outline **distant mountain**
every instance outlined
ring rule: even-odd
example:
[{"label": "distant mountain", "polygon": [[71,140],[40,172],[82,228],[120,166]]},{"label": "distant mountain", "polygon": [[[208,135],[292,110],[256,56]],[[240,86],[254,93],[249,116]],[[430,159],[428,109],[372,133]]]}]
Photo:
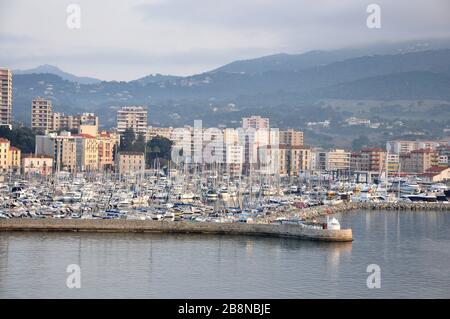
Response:
[{"label": "distant mountain", "polygon": [[223,66],[211,71],[210,73],[222,72],[233,73],[241,73],[256,74],[271,71],[298,71],[315,66],[327,64],[341,60],[346,58],[346,55],[335,51],[310,51],[305,53],[296,55],[282,53],[262,57],[254,59],[236,61]]},{"label": "distant mountain", "polygon": [[147,76],[146,76],[133,81],[141,84],[158,83],[163,83],[167,81],[172,81],[177,80],[182,78],[178,76],[166,75],[156,74],[152,74]]},{"label": "distant mountain", "polygon": [[339,84],[329,87],[313,90],[306,95],[306,97],[333,99],[354,100],[423,100],[427,99],[444,100],[450,100],[450,76],[445,74],[437,73],[426,71],[411,71],[409,72],[403,72],[361,79],[354,81]]},{"label": "distant mountain", "polygon": [[243,95],[281,91],[301,93],[316,89],[365,78],[384,75],[394,73],[414,71],[428,71],[442,73],[449,71],[450,61],[450,49],[442,49],[400,54],[365,56],[313,67],[297,71],[269,71],[261,73],[232,73],[220,71],[187,77],[172,83],[171,91],[174,96],[193,97],[204,97],[229,98],[239,95]]},{"label": "distant mountain", "polygon": [[[114,126],[116,109],[123,105],[147,105],[151,111],[150,121],[172,125],[180,125],[188,123],[194,118],[211,119],[218,118],[230,120],[245,113],[249,110],[263,114],[270,108],[276,114],[279,105],[284,105],[286,112],[296,114],[296,107],[300,104],[309,105],[312,109],[324,99],[342,99],[346,100],[369,99],[376,100],[401,99],[407,100],[411,99],[450,100],[449,92],[450,62],[450,49],[441,49],[392,54],[363,56],[307,67],[305,63],[298,71],[295,66],[286,69],[249,73],[217,71],[184,77],[161,75],[152,75],[130,82],[105,81],[82,85],[50,73],[13,74],[14,119],[28,123],[30,120],[30,106],[32,98],[40,96],[52,99],[55,110],[73,113],[88,110],[98,113],[102,124],[106,127]],[[310,57],[312,61],[321,54],[315,52]],[[274,58],[283,61],[286,56],[280,55]],[[228,103],[237,104],[234,108],[227,108]],[[267,57],[265,61],[275,62]]]},{"label": "distant mountain", "polygon": [[430,50],[450,49],[450,39],[427,39],[423,40],[408,41],[397,43],[381,43],[364,46],[325,51],[321,50],[310,51],[302,54],[276,54],[253,59],[241,60],[230,63],[211,71],[211,73],[218,72],[241,73],[262,73],[270,71],[297,71],[357,57],[376,55],[385,55],[416,52]]},{"label": "distant mountain", "polygon": [[87,77],[82,77],[71,74],[63,71],[57,67],[52,65],[49,65],[41,65],[35,68],[26,70],[14,70],[13,73],[16,74],[51,74],[56,75],[60,77],[65,80],[82,84],[93,84],[101,82],[101,80],[95,78]]}]

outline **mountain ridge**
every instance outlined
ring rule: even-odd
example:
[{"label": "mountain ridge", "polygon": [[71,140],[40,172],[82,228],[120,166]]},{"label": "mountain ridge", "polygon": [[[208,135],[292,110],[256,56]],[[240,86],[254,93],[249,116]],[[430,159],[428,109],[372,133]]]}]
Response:
[{"label": "mountain ridge", "polygon": [[[30,106],[32,98],[39,96],[51,99],[55,110],[69,113],[88,111],[97,113],[104,128],[114,127],[116,109],[124,105],[146,105],[151,111],[150,119],[154,123],[168,125],[184,125],[196,118],[202,118],[210,124],[215,124],[219,121],[233,123],[234,118],[252,113],[276,117],[276,113],[281,105],[287,114],[297,114],[308,109],[310,121],[315,117],[320,118],[321,114],[310,109],[320,107],[321,101],[329,99],[357,100],[361,99],[390,100],[441,100],[450,101],[450,80],[450,49],[438,49],[397,54],[362,56],[294,71],[272,70],[260,73],[233,73],[221,71],[211,72],[185,77],[177,77],[155,74],[136,80],[127,82],[105,81],[92,84],[81,85],[52,74],[13,74],[13,95],[15,120],[30,123]],[[303,105],[300,112],[299,105]]]},{"label": "mountain ridge", "polygon": [[66,72],[62,70],[58,67],[53,65],[47,64],[43,64],[31,69],[19,70],[13,70],[13,74],[53,74],[59,76],[63,79],[73,82],[76,82],[82,84],[93,84],[102,82],[101,80],[91,77],[79,76]]},{"label": "mountain ridge", "polygon": [[[235,73],[261,73],[269,71],[297,71],[358,57],[377,55],[384,55],[446,49],[450,49],[450,38],[435,38],[433,39],[423,39],[406,41],[395,43],[383,42],[369,45],[365,45],[329,50],[312,50],[297,54],[287,53],[277,53],[249,59],[243,59],[230,62],[214,69],[186,76],[182,76],[155,74],[150,74],[131,81],[114,81],[117,82],[137,82],[143,84],[161,82],[178,79],[192,77],[205,74],[213,74],[218,72]],[[92,77],[80,76],[63,71],[59,67],[48,64],[44,64],[31,69],[21,70],[14,70],[13,73],[18,74],[31,74],[48,73],[58,75],[64,79],[82,84],[93,84],[102,82],[102,80]]]}]

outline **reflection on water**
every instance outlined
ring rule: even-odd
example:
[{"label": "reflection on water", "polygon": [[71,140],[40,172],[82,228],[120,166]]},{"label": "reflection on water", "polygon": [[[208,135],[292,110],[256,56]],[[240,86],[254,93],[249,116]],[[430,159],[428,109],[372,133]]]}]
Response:
[{"label": "reflection on water", "polygon": [[251,258],[252,257],[253,249],[253,241],[251,240],[247,240],[246,243],[246,247],[247,257]]},{"label": "reflection on water", "polygon": [[[450,297],[450,236],[448,231],[450,224],[450,214],[443,212],[356,212],[337,215],[343,227],[352,227],[354,243],[327,243],[278,238],[184,234],[156,234],[0,233],[0,297],[36,298],[45,297],[68,298],[74,297],[99,298],[118,297],[147,298],[296,298],[335,297],[346,298],[369,297],[375,298]],[[381,266],[382,289],[367,289],[366,284],[366,266],[373,263]],[[70,264],[78,264],[81,268],[82,289],[67,289],[66,284],[66,267]]]}]

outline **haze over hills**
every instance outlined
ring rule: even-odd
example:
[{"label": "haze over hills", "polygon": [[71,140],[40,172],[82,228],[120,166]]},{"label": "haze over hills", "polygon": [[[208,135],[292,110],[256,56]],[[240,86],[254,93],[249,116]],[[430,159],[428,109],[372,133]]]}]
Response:
[{"label": "haze over hills", "polygon": [[[438,38],[389,43],[382,43],[324,51],[325,50],[315,50],[297,54],[280,53],[246,60],[240,60],[229,63],[210,71],[206,71],[201,74],[218,72],[235,73],[261,73],[271,71],[298,71],[316,66],[320,66],[357,57],[379,55],[388,55],[433,50],[450,49],[450,39],[442,38]],[[34,74],[47,73],[57,75],[63,79],[82,84],[93,84],[101,82],[98,78],[79,76],[63,71],[56,66],[45,64],[32,69],[22,70],[13,70],[14,74]],[[156,74],[151,74],[135,80],[133,80],[143,84],[160,82],[184,78],[180,76]]]},{"label": "haze over hills", "polygon": [[18,75],[21,74],[53,74],[58,76],[65,80],[71,81],[73,82],[77,82],[81,84],[92,84],[101,82],[101,80],[95,78],[78,76],[68,73],[63,71],[57,67],[52,65],[45,64],[32,69],[22,70],[13,70],[13,73]]},{"label": "haze over hills", "polygon": [[[320,98],[327,97],[324,90],[317,96],[313,95],[316,89],[330,87],[335,85],[383,75],[389,78],[391,74],[416,71],[426,71],[450,76],[450,49],[442,49],[391,55],[379,55],[359,57],[296,71],[268,71],[260,73],[232,73],[220,71],[209,72],[193,76],[183,77],[152,75],[139,80],[128,82],[100,82],[82,85],[76,82],[66,80],[57,75],[52,77],[51,74],[15,74],[15,86],[18,94],[36,94],[49,95],[56,99],[60,98],[64,95],[72,95],[71,100],[84,100],[87,93],[94,106],[100,101],[103,93],[107,94],[109,100],[125,101],[133,100],[137,103],[148,103],[149,95],[153,101],[168,99],[231,99],[241,95],[246,95],[276,92],[307,93],[308,98]],[[421,98],[416,96],[412,96],[406,91],[399,90],[398,95],[402,98]],[[50,88],[38,82],[47,79]],[[58,79],[67,81],[71,83],[58,83]],[[350,91],[347,98],[353,98]],[[428,77],[429,81],[439,80]],[[65,86],[66,90],[57,90]],[[399,80],[397,76],[391,81]],[[428,83],[433,86],[433,81]],[[436,97],[442,97],[438,93]]]},{"label": "haze over hills", "polygon": [[[357,50],[313,51],[299,55],[280,54],[244,61],[238,61],[205,73],[183,77],[157,74],[144,77],[130,82],[104,81],[72,75],[50,66],[37,68],[35,72],[14,72],[14,112],[16,120],[29,123],[31,98],[41,96],[53,99],[54,110],[69,113],[92,111],[99,114],[101,122],[105,128],[114,126],[116,109],[121,106],[135,104],[149,106],[149,118],[151,123],[162,125],[176,125],[192,124],[193,119],[201,119],[208,125],[237,125],[240,117],[253,114],[270,116],[273,124],[278,126],[287,125],[303,129],[308,121],[329,119],[342,120],[344,116],[363,114],[368,117],[388,116],[392,110],[400,120],[403,114],[388,107],[381,113],[364,113],[366,100],[379,101],[379,105],[386,105],[386,101],[400,107],[407,105],[395,101],[410,101],[408,106],[426,100],[428,107],[446,111],[450,106],[450,49],[445,47],[445,41],[433,44],[427,43],[405,46],[393,45],[380,47],[369,52],[388,52],[388,54],[364,54],[367,48]],[[416,118],[426,117],[428,108],[414,112]],[[443,117],[434,111],[437,120],[447,125],[450,117]],[[344,111],[346,105],[352,104],[357,100],[359,107]],[[343,100],[348,102],[339,104],[341,109],[336,109],[333,100]],[[326,113],[323,107],[332,107]],[[50,73],[40,73],[46,70]]]},{"label": "haze over hills", "polygon": [[314,98],[327,98],[355,100],[361,99],[380,100],[401,100],[406,98],[410,100],[420,100],[427,99],[446,100],[450,101],[450,75],[441,73],[437,73],[426,71],[410,71],[408,72],[401,72],[365,78],[349,82],[342,83],[308,92],[308,95]]},{"label": "haze over hills", "polygon": [[316,66],[323,65],[356,57],[376,55],[384,55],[406,53],[416,52],[428,50],[433,50],[446,49],[450,48],[450,39],[426,39],[422,40],[414,40],[397,43],[381,43],[357,47],[352,47],[328,51],[320,50],[309,51],[301,54],[287,54],[283,53],[271,55],[253,59],[235,61],[220,67],[211,72],[251,73],[260,73],[270,71],[296,71]]}]

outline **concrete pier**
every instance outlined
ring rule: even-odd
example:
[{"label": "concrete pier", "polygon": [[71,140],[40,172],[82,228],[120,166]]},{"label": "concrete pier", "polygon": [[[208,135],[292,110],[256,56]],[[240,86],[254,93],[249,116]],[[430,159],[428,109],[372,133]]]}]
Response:
[{"label": "concrete pier", "polygon": [[143,232],[166,233],[188,233],[240,235],[270,236],[334,242],[347,242],[353,240],[351,229],[332,230],[326,229],[312,229],[295,225],[248,224],[244,223],[191,222],[181,221],[177,222],[165,221],[116,220],[82,219],[6,219],[0,221],[0,231],[64,231],[87,232]]}]

